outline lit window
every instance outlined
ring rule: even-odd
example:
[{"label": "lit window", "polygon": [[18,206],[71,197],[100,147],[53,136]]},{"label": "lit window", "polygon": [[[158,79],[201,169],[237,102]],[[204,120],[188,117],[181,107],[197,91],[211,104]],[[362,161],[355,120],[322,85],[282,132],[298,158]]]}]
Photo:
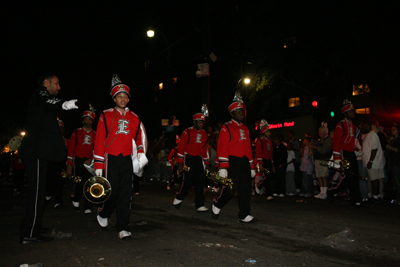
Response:
[{"label": "lit window", "polygon": [[295,97],[293,98],[289,98],[289,107],[293,107],[301,105],[300,104],[300,97]]},{"label": "lit window", "polygon": [[172,82],[175,83],[177,82],[177,77],[173,77]]},{"label": "lit window", "polygon": [[162,119],[161,125],[164,126],[168,126],[169,124],[169,119]]},{"label": "lit window", "polygon": [[162,90],[163,88],[163,83],[159,83],[159,90]]},{"label": "lit window", "polygon": [[368,107],[366,108],[362,108],[356,109],[356,113],[359,114],[370,114],[370,108]]},{"label": "lit window", "polygon": [[359,85],[353,85],[353,96],[358,95],[369,93],[370,93],[370,89],[368,85],[366,84],[361,84]]}]

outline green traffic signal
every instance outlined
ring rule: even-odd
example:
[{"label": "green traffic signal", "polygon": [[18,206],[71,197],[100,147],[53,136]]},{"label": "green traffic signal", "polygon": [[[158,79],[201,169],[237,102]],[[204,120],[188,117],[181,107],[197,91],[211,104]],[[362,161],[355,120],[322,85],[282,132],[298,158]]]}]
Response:
[{"label": "green traffic signal", "polygon": [[335,115],[334,111],[331,111],[330,114],[331,117],[334,117]]}]

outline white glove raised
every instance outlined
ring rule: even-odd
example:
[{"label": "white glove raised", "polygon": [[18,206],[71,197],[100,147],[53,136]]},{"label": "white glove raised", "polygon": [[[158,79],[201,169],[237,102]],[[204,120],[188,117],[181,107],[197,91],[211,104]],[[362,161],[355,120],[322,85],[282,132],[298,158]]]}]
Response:
[{"label": "white glove raised", "polygon": [[228,171],[225,169],[220,169],[219,172],[219,176],[223,178],[227,178],[228,176]]},{"label": "white glove raised", "polygon": [[254,178],[256,174],[255,170],[253,169],[251,169],[251,178]]},{"label": "white glove raised", "polygon": [[77,107],[75,103],[79,100],[75,99],[72,99],[74,100],[65,101],[62,105],[62,109],[65,110],[78,109],[78,105]]},{"label": "white glove raised", "polygon": [[101,177],[102,177],[103,170],[101,169],[96,169],[95,172],[96,176]]}]

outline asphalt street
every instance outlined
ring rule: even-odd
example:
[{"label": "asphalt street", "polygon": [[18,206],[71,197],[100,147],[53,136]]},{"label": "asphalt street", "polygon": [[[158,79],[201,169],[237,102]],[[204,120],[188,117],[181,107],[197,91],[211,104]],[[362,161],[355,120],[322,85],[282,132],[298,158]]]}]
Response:
[{"label": "asphalt street", "polygon": [[[68,196],[72,190],[72,182],[65,186],[64,208],[55,210],[53,199],[48,203],[44,214],[43,223],[55,237],[54,241],[23,245],[19,243],[19,226],[25,212],[26,191],[17,196],[12,196],[12,184],[6,181],[1,184],[0,205],[1,218],[0,223],[0,266],[19,266],[23,264],[39,264],[35,266],[400,266],[400,206],[393,206],[389,203],[351,207],[347,202],[345,196],[338,198],[334,203],[312,198],[290,197],[276,198],[272,201],[267,201],[265,196],[252,196],[252,215],[259,219],[255,224],[244,224],[237,221],[238,206],[236,196],[222,210],[218,220],[212,219],[210,211],[203,213],[196,212],[194,205],[194,191],[191,191],[184,201],[180,210],[175,209],[172,204],[176,188],[167,192],[165,183],[142,183],[140,195],[132,198],[131,225],[132,239],[124,241],[120,240],[114,227],[116,221],[115,212],[111,218],[108,231],[101,230],[97,222],[95,208],[93,214],[89,215],[74,210]],[[213,192],[206,190],[206,207],[211,207]]]}]

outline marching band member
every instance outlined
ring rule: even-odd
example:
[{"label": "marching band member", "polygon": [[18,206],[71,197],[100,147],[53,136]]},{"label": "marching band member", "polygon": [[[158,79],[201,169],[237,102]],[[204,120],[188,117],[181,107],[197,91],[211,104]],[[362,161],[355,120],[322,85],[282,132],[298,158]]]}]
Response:
[{"label": "marching band member", "polygon": [[355,154],[355,126],[352,121],[355,116],[355,109],[352,103],[346,99],[343,104],[341,111],[345,118],[339,122],[336,126],[333,139],[333,159],[336,167],[341,166],[341,161],[345,159],[350,161],[350,166],[347,173],[346,172],[335,186],[330,188],[328,197],[340,192],[348,186],[350,193],[350,205],[360,205],[361,198],[359,186],[358,170],[358,165],[357,158]]},{"label": "marching band member", "polygon": [[[94,142],[96,136],[96,132],[92,128],[95,117],[95,110],[90,106],[89,110],[84,111],[81,117],[83,125],[83,127],[75,129],[70,138],[70,141],[68,146],[67,167],[67,174],[72,176],[72,169],[74,169],[74,175],[75,177],[79,176],[81,180],[79,183],[75,183],[74,192],[71,196],[72,203],[75,209],[79,211],[80,202],[83,192],[83,187],[86,181],[92,176],[84,166],[84,162],[89,166],[93,158]],[[84,214],[88,215],[92,213],[92,203],[85,198],[84,201]]]},{"label": "marching band member", "polygon": [[195,201],[195,206],[198,212],[205,212],[209,210],[204,206],[205,200],[205,174],[203,165],[203,161],[208,171],[209,169],[208,138],[206,131],[202,129],[204,124],[206,115],[202,113],[197,113],[193,115],[193,126],[185,129],[182,133],[178,148],[178,169],[179,173],[183,173],[183,164],[191,169],[183,175],[183,180],[179,190],[176,194],[173,204],[175,208],[180,209],[181,204],[188,193],[189,189],[193,186],[195,187],[196,196]]},{"label": "marching band member", "polygon": [[[247,223],[251,223],[257,221],[254,217],[250,215],[251,179],[255,177],[254,165],[251,147],[251,142],[248,127],[243,124],[244,114],[243,102],[239,93],[236,93],[232,104],[228,108],[233,119],[223,125],[218,139],[217,152],[218,158],[220,165],[219,176],[225,179],[229,177],[233,182],[238,191],[238,196],[239,210],[238,217],[240,222]],[[217,219],[221,210],[233,196],[230,187],[222,186],[220,191],[218,197],[214,198],[212,208],[212,215],[214,219]]]},{"label": "marching band member", "polygon": [[[269,128],[269,125],[266,120],[262,119],[260,123],[260,132],[262,137],[257,140],[256,145],[256,152],[257,166],[256,171],[262,176],[263,176],[262,180],[257,183],[255,188],[257,193],[260,194],[260,188],[264,187],[266,192],[267,200],[273,200],[272,191],[272,176],[274,171],[273,150],[274,144],[270,138],[271,132]],[[264,174],[264,169],[267,169],[269,171],[268,174]]]},{"label": "marching band member", "polygon": [[116,105],[115,108],[104,110],[100,116],[96,133],[94,153],[94,165],[96,176],[105,177],[109,181],[112,188],[111,194],[109,198],[98,211],[97,221],[102,228],[108,228],[108,219],[116,207],[117,227],[119,239],[127,239],[131,237],[131,233],[129,227],[130,217],[131,201],[133,190],[133,175],[142,176],[144,167],[148,161],[145,155],[147,147],[147,142],[146,133],[143,124],[138,116],[127,107],[131,97],[130,88],[121,81],[117,75],[113,75],[111,86],[111,96]]}]

